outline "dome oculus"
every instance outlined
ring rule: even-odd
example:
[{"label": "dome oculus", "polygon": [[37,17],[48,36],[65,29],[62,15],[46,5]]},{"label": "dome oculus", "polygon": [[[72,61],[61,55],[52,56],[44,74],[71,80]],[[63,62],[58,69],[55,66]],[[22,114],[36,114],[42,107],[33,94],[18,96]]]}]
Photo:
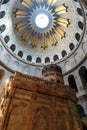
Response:
[{"label": "dome oculus", "polygon": [[36,25],[40,28],[46,28],[47,27],[49,23],[49,19],[48,16],[43,13],[41,13],[37,15],[35,19],[35,21]]}]

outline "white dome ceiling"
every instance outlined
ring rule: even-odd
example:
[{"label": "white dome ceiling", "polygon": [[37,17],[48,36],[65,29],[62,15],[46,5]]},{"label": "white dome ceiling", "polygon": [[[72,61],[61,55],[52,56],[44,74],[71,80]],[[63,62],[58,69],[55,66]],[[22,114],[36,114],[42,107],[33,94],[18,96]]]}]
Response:
[{"label": "white dome ceiling", "polygon": [[81,6],[78,1],[72,0],[30,0],[32,1],[26,0],[10,0],[12,1],[8,1],[8,3],[2,5],[2,9],[5,13],[4,17],[0,20],[0,26],[5,26],[5,30],[1,32],[1,36],[3,40],[3,43],[8,51],[16,58],[20,58],[20,60],[26,62],[24,63],[30,64],[35,63],[35,65],[40,65],[48,63],[57,63],[64,59],[64,56],[68,57],[73,51],[73,49],[75,50],[80,43],[82,39],[82,37],[84,33],[84,18],[82,14],[79,14],[79,9],[83,14],[83,8],[82,10]]}]

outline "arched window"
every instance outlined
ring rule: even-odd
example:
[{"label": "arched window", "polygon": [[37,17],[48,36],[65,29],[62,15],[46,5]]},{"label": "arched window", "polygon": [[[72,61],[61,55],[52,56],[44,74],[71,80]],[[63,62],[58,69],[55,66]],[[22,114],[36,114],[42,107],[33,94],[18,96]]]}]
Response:
[{"label": "arched window", "polygon": [[32,61],[32,56],[30,55],[27,56],[27,61],[31,61],[30,62]]},{"label": "arched window", "polygon": [[71,74],[68,78],[68,80],[69,84],[72,89],[76,90],[76,93],[78,91],[77,87],[74,76],[72,75]]},{"label": "arched window", "polygon": [[82,66],[79,70],[79,73],[83,86],[87,86],[87,71],[86,67]]},{"label": "arched window", "polygon": [[72,43],[70,43],[69,47],[71,51],[75,48],[74,44]]},{"label": "arched window", "polygon": [[58,55],[55,55],[54,57],[54,61],[57,61],[58,59]]},{"label": "arched window", "polygon": [[62,57],[65,57],[67,54],[65,50],[63,51],[62,52]]},{"label": "arched window", "polygon": [[36,63],[41,63],[41,59],[42,58],[38,57],[37,56]]},{"label": "arched window", "polygon": [[1,81],[3,77],[5,73],[5,71],[3,69],[0,69],[0,79]]},{"label": "arched window", "polygon": [[79,28],[82,30],[83,30],[83,24],[80,20],[78,23]]},{"label": "arched window", "polygon": [[79,41],[80,39],[80,35],[81,34],[77,33],[75,35],[76,40]]},{"label": "arched window", "polygon": [[45,63],[50,63],[50,58],[48,57],[45,58]]},{"label": "arched window", "polygon": [[8,43],[10,39],[8,35],[4,37],[4,41],[7,43]]},{"label": "arched window", "polygon": [[0,27],[0,31],[1,33],[5,31],[5,27],[6,29],[5,25],[1,25]]},{"label": "arched window", "polygon": [[20,50],[18,53],[18,56],[22,58],[23,54],[22,50],[21,52]]},{"label": "arched window", "polygon": [[13,43],[10,47],[10,49],[14,52],[16,48],[16,47]]},{"label": "arched window", "polygon": [[0,14],[0,19],[4,17],[5,15],[5,11],[1,11]]},{"label": "arched window", "polygon": [[9,2],[9,0],[3,0],[2,4],[5,4]]},{"label": "arched window", "polygon": [[77,11],[79,15],[83,16],[83,13],[81,9],[79,8],[77,8]]}]

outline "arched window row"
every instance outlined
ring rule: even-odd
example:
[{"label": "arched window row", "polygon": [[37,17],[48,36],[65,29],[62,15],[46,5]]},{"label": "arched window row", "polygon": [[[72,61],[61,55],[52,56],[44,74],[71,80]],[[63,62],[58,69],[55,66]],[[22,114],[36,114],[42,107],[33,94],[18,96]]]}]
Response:
[{"label": "arched window row", "polygon": [[[27,61],[32,62],[32,56],[30,55],[28,55],[26,59]],[[39,57],[36,58],[36,63],[41,63],[42,61],[43,60]],[[48,57],[45,58],[45,63],[50,63],[50,58]],[[58,61],[59,57],[58,59],[58,55],[54,55],[53,59],[55,60],[53,61]]]},{"label": "arched window row", "polygon": [[[59,55],[57,55],[57,54],[53,56],[53,62],[58,62],[60,60]],[[32,62],[32,55],[27,55],[25,59],[25,61],[30,62]],[[42,58],[40,57],[36,57],[38,58],[34,59],[35,63],[37,63],[41,64],[42,62]],[[66,49],[65,51],[64,49],[61,53],[61,54],[63,58],[67,56],[68,56]],[[16,49],[16,45],[14,44],[13,44],[8,48],[12,49],[10,50],[14,52]],[[51,61],[50,57],[45,57],[44,62],[45,63],[51,63]],[[21,59],[23,56],[24,52],[20,50],[17,54],[17,57],[18,55]],[[70,43],[69,46],[70,50],[72,51],[75,47],[74,43]],[[9,36],[5,36],[4,40],[7,44],[8,43],[10,39],[9,40]]]}]

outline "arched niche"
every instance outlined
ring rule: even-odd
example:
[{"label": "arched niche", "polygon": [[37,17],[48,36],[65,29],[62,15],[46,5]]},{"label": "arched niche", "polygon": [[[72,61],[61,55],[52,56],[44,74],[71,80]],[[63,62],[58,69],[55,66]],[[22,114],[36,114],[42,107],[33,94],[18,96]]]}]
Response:
[{"label": "arched niche", "polygon": [[33,129],[31,130],[53,130],[52,118],[52,114],[50,110],[47,108],[43,107],[41,108],[37,108],[35,114],[33,124]]},{"label": "arched niche", "polygon": [[82,66],[79,70],[79,75],[82,83],[85,88],[87,85],[87,70],[85,66]]},{"label": "arched niche", "polygon": [[71,88],[75,90],[77,93],[78,91],[78,90],[75,79],[73,75],[70,75],[68,78],[68,82]]},{"label": "arched niche", "polygon": [[28,123],[29,114],[29,110],[27,109],[29,109],[24,103],[23,105],[15,106],[11,111],[9,114],[9,116],[8,125],[6,130],[19,130],[17,129],[22,130],[27,130],[28,129],[28,125],[29,121]]}]

